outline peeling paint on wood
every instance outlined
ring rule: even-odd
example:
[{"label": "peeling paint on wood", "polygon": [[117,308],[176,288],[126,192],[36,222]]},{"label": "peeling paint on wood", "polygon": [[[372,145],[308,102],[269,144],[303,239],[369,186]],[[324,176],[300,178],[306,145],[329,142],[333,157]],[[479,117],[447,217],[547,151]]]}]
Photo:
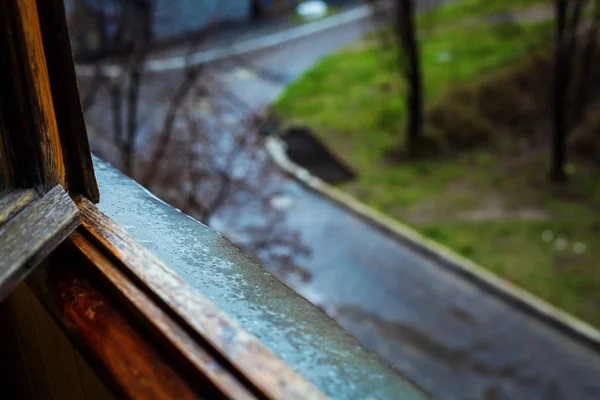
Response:
[{"label": "peeling paint on wood", "polygon": [[11,67],[12,76],[17,86],[15,95],[23,113],[27,114],[30,119],[23,121],[21,134],[32,135],[37,134],[41,142],[41,153],[42,173],[44,186],[48,189],[58,183],[67,188],[66,174],[63,159],[58,130],[54,113],[54,108],[42,40],[37,8],[35,0],[7,0],[2,2],[2,11],[7,32],[3,32],[4,36],[8,34],[11,40],[10,47],[10,58],[6,61]]},{"label": "peeling paint on wood", "polygon": [[34,200],[39,197],[37,193],[34,189],[16,189],[0,197],[0,228],[13,217],[17,214]]},{"label": "peeling paint on wood", "polygon": [[33,202],[0,228],[0,289],[0,301],[9,294],[12,289],[25,278],[30,271],[42,260],[79,225],[80,220],[78,210],[61,186],[57,185],[39,200]]},{"label": "peeling paint on wood", "polygon": [[79,91],[71,49],[68,29],[63,1],[59,0],[36,0],[39,11],[40,23],[55,114],[62,147],[69,189],[70,193],[80,193],[96,204],[99,200],[99,193],[95,177],[85,123],[79,95]]},{"label": "peeling paint on wood", "polygon": [[[3,72],[0,76],[2,91],[0,96],[3,168],[12,188],[35,188],[44,193],[59,183],[69,192],[80,193],[97,203],[99,196],[94,174],[86,131],[80,104],[62,1],[58,0],[39,1],[33,0],[8,0],[0,2],[0,56],[3,66]],[[38,3],[41,7],[38,13]]]}]

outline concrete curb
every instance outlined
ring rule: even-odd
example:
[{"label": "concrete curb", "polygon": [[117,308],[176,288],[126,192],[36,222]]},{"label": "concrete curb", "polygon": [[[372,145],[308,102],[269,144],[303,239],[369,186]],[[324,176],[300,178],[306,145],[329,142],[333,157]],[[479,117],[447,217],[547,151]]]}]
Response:
[{"label": "concrete curb", "polygon": [[268,153],[277,166],[284,172],[311,190],[346,209],[357,216],[416,251],[458,274],[531,315],[547,323],[573,338],[600,351],[600,331],[585,322],[550,304],[544,300],[492,273],[483,267],[461,256],[449,249],[433,241],[426,238],[413,229],[377,211],[344,192],[326,183],[303,168],[292,162],[287,156],[285,150],[285,145],[280,139],[273,137],[267,137],[265,145]]}]

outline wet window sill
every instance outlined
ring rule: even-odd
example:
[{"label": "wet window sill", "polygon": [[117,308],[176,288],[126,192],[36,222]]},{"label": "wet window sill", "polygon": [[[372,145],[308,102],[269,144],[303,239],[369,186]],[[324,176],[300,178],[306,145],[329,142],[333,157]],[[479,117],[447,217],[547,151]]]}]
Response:
[{"label": "wet window sill", "polygon": [[320,310],[300,296],[242,253],[218,233],[158,199],[142,187],[99,159],[93,158],[101,196],[98,208],[116,222],[138,241],[213,302],[241,324],[242,328],[253,334],[276,354],[328,396],[335,398],[392,398],[415,399],[423,397],[420,391],[386,364],[381,358],[367,349]]}]

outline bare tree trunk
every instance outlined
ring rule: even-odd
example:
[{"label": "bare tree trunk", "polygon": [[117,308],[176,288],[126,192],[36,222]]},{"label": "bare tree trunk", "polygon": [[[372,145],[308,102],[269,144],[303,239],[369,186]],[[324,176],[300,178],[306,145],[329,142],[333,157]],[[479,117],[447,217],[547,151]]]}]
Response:
[{"label": "bare tree trunk", "polygon": [[186,69],[180,84],[170,100],[168,109],[164,119],[162,127],[158,137],[157,144],[154,149],[150,158],[151,163],[147,168],[141,181],[144,186],[149,188],[159,168],[166,152],[167,147],[170,141],[175,119],[183,101],[190,91],[194,89],[197,79],[200,74],[200,68],[190,65]]},{"label": "bare tree trunk", "polygon": [[141,82],[141,70],[143,67],[143,62],[138,62],[136,61],[132,67],[129,76],[129,85],[127,97],[127,127],[126,136],[123,142],[122,150],[123,164],[123,169],[126,174],[133,177],[133,170],[135,146],[135,142],[137,134],[139,97],[139,93]]},{"label": "bare tree trunk", "polygon": [[[85,92],[81,92],[82,97],[81,102],[81,106],[84,112],[91,108],[95,101],[98,93],[100,89],[108,80],[102,75],[102,71],[100,65],[96,65],[95,70],[94,76],[88,88]],[[109,90],[112,90],[112,87],[109,87]]]},{"label": "bare tree trunk", "polygon": [[550,179],[555,182],[561,182],[566,181],[565,165],[566,157],[565,151],[567,130],[566,117],[566,98],[568,81],[566,63],[571,61],[567,59],[566,42],[567,0],[555,0],[555,16],[556,20],[555,43],[554,89],[553,110],[553,136],[551,154],[551,160]]},{"label": "bare tree trunk", "polygon": [[121,89],[118,81],[115,78],[110,84],[110,98],[112,115],[113,129],[113,136],[115,144],[120,148],[123,140],[122,135],[122,110]]},{"label": "bare tree trunk", "polygon": [[[555,182],[562,182],[568,180],[565,172],[566,156],[566,139],[573,124],[584,115],[585,110],[577,107],[585,107],[585,87],[589,71],[585,71],[590,67],[596,45],[593,26],[589,38],[580,61],[579,87],[576,88],[574,94],[570,87],[575,80],[573,76],[575,61],[578,55],[578,42],[581,36],[579,31],[582,14],[589,0],[555,0],[555,16],[556,20],[555,37],[554,95],[553,104],[553,133],[551,159],[550,179]],[[568,108],[570,103],[575,103],[575,109]]]},{"label": "bare tree trunk", "polygon": [[129,11],[133,13],[134,17],[130,22],[134,25],[131,30],[130,44],[133,52],[133,57],[131,65],[129,69],[126,111],[127,110],[126,129],[121,148],[122,152],[123,171],[130,176],[134,176],[134,168],[135,144],[138,133],[138,120],[139,94],[142,82],[142,77],[146,55],[151,37],[153,28],[152,23],[153,1],[149,0],[136,0],[131,2]]},{"label": "bare tree trunk", "polygon": [[406,130],[406,147],[409,155],[415,155],[416,147],[421,132],[423,116],[423,100],[422,87],[421,64],[418,40],[416,32],[415,15],[415,10],[413,0],[398,0],[396,11],[397,15],[396,22],[396,29],[402,52],[399,57],[403,72],[408,83],[408,89],[407,106],[408,114]]},{"label": "bare tree trunk", "polygon": [[585,113],[589,99],[589,81],[592,70],[592,65],[597,50],[598,42],[598,35],[600,32],[600,0],[594,0],[594,5],[593,14],[590,22],[591,25],[586,37],[585,45],[582,51],[581,58],[579,65],[579,70],[577,86],[574,93],[574,105],[573,115],[570,122],[570,126],[573,126],[581,121]]}]

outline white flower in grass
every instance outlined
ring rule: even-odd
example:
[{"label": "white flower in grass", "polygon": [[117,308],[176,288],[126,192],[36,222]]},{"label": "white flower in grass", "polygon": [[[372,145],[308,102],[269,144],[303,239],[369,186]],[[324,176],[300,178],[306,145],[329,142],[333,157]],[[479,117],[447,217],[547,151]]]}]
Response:
[{"label": "white flower in grass", "polygon": [[448,51],[443,51],[437,54],[437,59],[438,63],[443,64],[445,64],[451,61],[452,59],[452,53]]},{"label": "white flower in grass", "polygon": [[549,230],[546,230],[542,232],[541,237],[544,242],[550,242],[553,240],[554,236],[553,232]]},{"label": "white flower in grass", "polygon": [[561,251],[566,249],[567,247],[567,240],[563,238],[557,238],[555,241],[555,247],[556,249]]},{"label": "white flower in grass", "polygon": [[586,251],[587,247],[585,243],[580,242],[576,242],[573,247],[573,251],[577,254],[582,254]]}]

